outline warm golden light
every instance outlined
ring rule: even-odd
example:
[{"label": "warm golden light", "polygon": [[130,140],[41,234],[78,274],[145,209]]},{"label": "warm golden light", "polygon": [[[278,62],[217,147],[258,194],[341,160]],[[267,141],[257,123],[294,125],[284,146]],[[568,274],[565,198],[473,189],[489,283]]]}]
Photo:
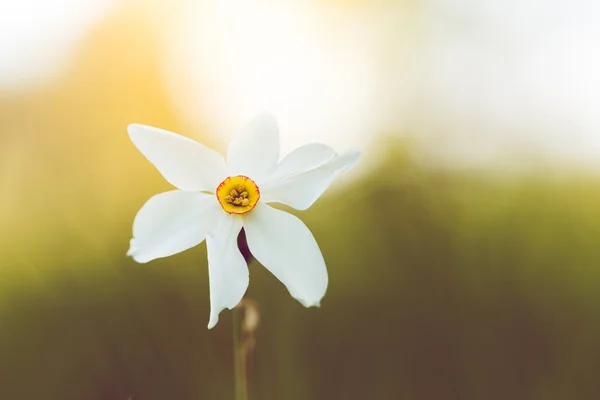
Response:
[{"label": "warm golden light", "polygon": [[[267,8],[260,0],[246,1],[217,1],[210,6],[204,5],[189,14],[189,24],[183,24],[185,32],[173,33],[177,38],[189,38],[179,42],[172,68],[179,73],[168,73],[176,81],[185,77],[187,85],[175,82],[173,86],[180,89],[175,95],[191,118],[221,135],[233,135],[235,128],[261,110],[267,110],[276,115],[282,128],[282,144],[284,152],[307,142],[327,142],[341,148],[355,146],[374,130],[369,124],[374,108],[374,69],[365,41],[364,33],[353,24],[352,18],[337,8],[311,2],[296,2],[270,3]],[[190,91],[189,80],[193,83],[193,101],[183,94]],[[221,137],[223,144],[229,137]]]}]

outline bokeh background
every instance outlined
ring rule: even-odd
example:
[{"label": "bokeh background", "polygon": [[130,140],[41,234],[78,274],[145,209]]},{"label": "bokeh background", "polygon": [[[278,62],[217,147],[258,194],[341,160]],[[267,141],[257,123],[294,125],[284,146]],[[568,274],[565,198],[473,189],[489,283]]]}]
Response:
[{"label": "bokeh background", "polygon": [[330,287],[320,309],[306,309],[292,299],[282,285],[256,262],[250,264],[251,284],[247,295],[259,302],[262,317],[253,369],[252,399],[401,399],[405,400],[480,399],[600,399],[600,23],[600,7],[594,1],[491,0],[125,1],[111,0],[7,0],[0,3],[0,398],[18,400],[157,400],[232,399],[231,313],[225,311],[215,329],[207,330],[209,302],[205,245],[143,266],[126,257],[135,212],[151,195],[171,188],[128,140],[125,127],[134,121],[189,135],[223,152],[236,129],[262,109],[272,111],[279,119],[284,153],[305,142],[322,141],[343,150],[355,146],[365,150],[360,165],[342,177],[310,210],[299,214],[317,238],[329,267]]}]

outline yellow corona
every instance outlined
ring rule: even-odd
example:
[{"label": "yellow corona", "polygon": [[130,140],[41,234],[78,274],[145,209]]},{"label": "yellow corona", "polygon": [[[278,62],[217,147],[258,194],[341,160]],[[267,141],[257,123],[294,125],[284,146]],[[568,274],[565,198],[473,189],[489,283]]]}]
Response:
[{"label": "yellow corona", "polygon": [[216,188],[216,195],[219,202],[224,211],[230,214],[245,214],[251,211],[256,205],[260,197],[260,192],[258,187],[254,181],[243,175],[228,177]]}]

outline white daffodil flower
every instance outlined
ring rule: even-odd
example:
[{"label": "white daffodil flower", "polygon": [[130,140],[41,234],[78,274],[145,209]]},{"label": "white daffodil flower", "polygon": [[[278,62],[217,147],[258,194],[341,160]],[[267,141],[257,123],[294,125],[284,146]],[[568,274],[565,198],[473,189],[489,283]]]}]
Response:
[{"label": "white daffodil flower", "polygon": [[306,307],[318,306],[327,289],[328,276],[324,260],[317,243],[309,230],[297,217],[269,206],[268,203],[282,203],[299,210],[306,210],[318,199],[340,173],[352,168],[358,161],[361,152],[352,150],[339,154],[324,144],[313,143],[298,148],[279,161],[280,149],[278,129],[275,119],[269,113],[263,113],[250,122],[229,144],[226,162],[219,153],[195,141],[171,132],[143,125],[133,124],[128,127],[129,136],[135,145],[169,182],[178,189],[155,195],[146,202],[136,215],[133,225],[133,236],[128,254],[141,263],[176,254],[199,244],[206,239],[207,245],[211,311],[208,329],[214,327],[222,310],[235,307],[245,294],[249,281],[247,263],[237,247],[237,238],[241,228],[245,229],[248,246],[253,256],[287,287],[291,295]]}]

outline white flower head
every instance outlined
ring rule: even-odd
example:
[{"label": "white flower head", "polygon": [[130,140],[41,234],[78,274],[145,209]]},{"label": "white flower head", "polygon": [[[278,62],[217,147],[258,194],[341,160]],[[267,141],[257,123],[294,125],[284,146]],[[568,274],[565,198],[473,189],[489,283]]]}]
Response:
[{"label": "white flower head", "polygon": [[327,289],[328,277],[324,259],[312,234],[297,217],[267,205],[276,201],[300,210],[308,209],[331,184],[338,174],[352,168],[357,162],[361,152],[352,149],[340,155],[326,145],[314,143],[298,148],[279,161],[279,137],[277,125],[273,116],[262,112],[232,139],[227,152],[227,161],[218,153],[193,140],[171,132],[134,123],[127,128],[132,142],[170,183],[178,189],[153,196],[140,209],[133,222],[133,236],[128,254],[141,263],[172,255],[196,246],[206,239],[208,256],[211,313],[208,328],[214,327],[222,310],[235,307],[243,297],[249,282],[247,263],[237,247],[237,238],[241,228],[245,229],[248,246],[253,256],[287,287],[291,295],[306,307],[318,306]]}]

